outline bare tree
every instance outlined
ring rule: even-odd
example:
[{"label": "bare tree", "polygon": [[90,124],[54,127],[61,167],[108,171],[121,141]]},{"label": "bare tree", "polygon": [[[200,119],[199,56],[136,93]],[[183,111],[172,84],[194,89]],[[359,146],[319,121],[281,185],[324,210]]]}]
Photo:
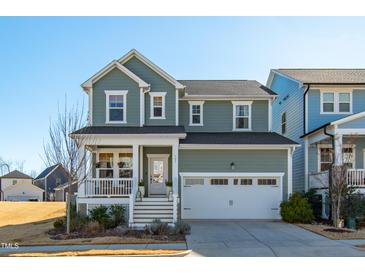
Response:
[{"label": "bare tree", "polygon": [[5,174],[5,173],[9,173],[11,168],[11,162],[3,160],[0,156],[0,174],[1,176]]},{"label": "bare tree", "polygon": [[86,166],[86,153],[81,153],[79,149],[81,145],[81,139],[72,139],[70,134],[86,125],[86,117],[83,104],[80,106],[77,104],[69,108],[67,104],[67,97],[62,112],[59,108],[57,118],[53,121],[51,121],[49,128],[49,139],[48,143],[43,145],[44,155],[43,159],[46,165],[49,166],[57,164],[62,164],[62,165],[68,173],[68,186],[66,210],[67,228],[67,233],[70,233],[71,201],[71,184],[76,181],[79,183],[85,179],[80,176],[85,176],[86,172],[81,175],[83,166]]}]

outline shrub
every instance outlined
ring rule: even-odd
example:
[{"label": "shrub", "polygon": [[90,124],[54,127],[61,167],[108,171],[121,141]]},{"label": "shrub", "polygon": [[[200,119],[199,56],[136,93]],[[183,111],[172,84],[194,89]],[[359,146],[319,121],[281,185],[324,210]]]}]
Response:
[{"label": "shrub", "polygon": [[304,194],[304,196],[308,201],[310,204],[312,208],[315,219],[318,221],[322,219],[322,195],[318,194],[317,193],[315,189],[310,189],[309,191]]},{"label": "shrub", "polygon": [[110,216],[108,213],[108,207],[101,205],[94,208],[89,211],[90,215],[90,219],[99,223],[100,226],[104,229],[106,229],[110,227],[112,221]]},{"label": "shrub", "polygon": [[162,222],[160,220],[156,219],[154,219],[150,227],[151,233],[154,235],[166,235],[170,234],[170,229],[168,225],[168,223]]},{"label": "shrub", "polygon": [[289,223],[311,223],[314,219],[313,211],[310,204],[309,204],[308,200],[299,193],[293,193],[289,200],[287,201],[282,202],[280,206],[281,208],[281,214],[283,221],[285,221]]},{"label": "shrub", "polygon": [[66,227],[66,223],[64,218],[59,218],[61,219],[58,219],[53,223],[54,229],[59,230],[64,230]]},{"label": "shrub", "polygon": [[365,196],[361,194],[350,194],[345,197],[345,198],[343,202],[341,214],[343,218],[365,218]]},{"label": "shrub", "polygon": [[183,235],[190,234],[191,230],[191,229],[190,225],[185,223],[181,221],[179,221],[175,224],[174,229],[174,233],[177,234],[181,234]]},{"label": "shrub", "polygon": [[86,233],[91,234],[95,234],[103,230],[103,228],[99,223],[95,221],[92,221],[90,222],[86,225],[84,229]]},{"label": "shrub", "polygon": [[172,181],[168,181],[165,183],[166,187],[172,187],[173,183]]},{"label": "shrub", "polygon": [[125,209],[123,206],[119,205],[112,205],[110,208],[111,226],[111,228],[114,228],[120,225],[125,224]]}]

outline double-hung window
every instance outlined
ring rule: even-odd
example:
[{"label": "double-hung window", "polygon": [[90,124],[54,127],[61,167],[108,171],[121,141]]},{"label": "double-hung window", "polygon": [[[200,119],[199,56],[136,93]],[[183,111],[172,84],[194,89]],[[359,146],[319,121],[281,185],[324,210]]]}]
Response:
[{"label": "double-hung window", "polygon": [[190,112],[189,110],[190,115],[189,122],[189,126],[203,126],[203,107],[204,101],[189,101],[189,106]]},{"label": "double-hung window", "polygon": [[129,91],[123,90],[107,90],[105,91],[106,97],[106,123],[126,123],[126,106],[127,108],[126,101],[126,96],[128,92]]},{"label": "double-hung window", "polygon": [[251,109],[252,101],[234,101],[232,102],[233,106],[233,130],[240,131],[244,131],[251,130]]},{"label": "double-hung window", "polygon": [[114,177],[113,164],[114,163],[113,158],[113,153],[99,153],[98,156],[98,161],[96,165],[97,175],[98,173],[98,178],[112,178]]},{"label": "double-hung window", "polygon": [[153,119],[165,119],[165,100],[166,92],[150,92],[150,101],[151,105],[150,112],[150,118]]},{"label": "double-hung window", "polygon": [[325,91],[321,92],[321,114],[348,114],[352,113],[352,93],[350,92],[340,92]]},{"label": "double-hung window", "polygon": [[[319,147],[319,164],[318,162],[319,171],[325,171],[329,170],[332,164],[333,160],[333,150],[331,146],[323,146],[323,145]],[[347,165],[348,168],[353,168],[355,165],[355,148],[354,146],[350,144],[351,145],[345,144],[347,145],[343,145],[342,152],[342,160],[344,165]]]}]

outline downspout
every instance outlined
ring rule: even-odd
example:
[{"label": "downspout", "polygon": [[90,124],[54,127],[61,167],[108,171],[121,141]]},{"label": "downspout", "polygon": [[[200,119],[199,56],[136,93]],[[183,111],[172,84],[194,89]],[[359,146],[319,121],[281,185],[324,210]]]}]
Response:
[{"label": "downspout", "polygon": [[[331,134],[327,132],[327,127],[328,126],[324,127],[324,134],[330,137],[331,138],[332,148],[332,164],[330,170],[329,168],[328,193],[328,197],[330,200],[331,202],[330,196],[331,198],[332,180],[332,166],[334,165],[335,161],[335,149],[334,151],[335,145],[335,135]],[[332,206],[330,206],[329,217],[331,221],[332,218]]]},{"label": "downspout", "polygon": [[306,134],[307,129],[306,126],[307,121],[306,116],[306,106],[307,104],[306,99],[306,95],[308,92],[310,88],[310,84],[309,83],[304,93],[303,108],[304,123],[303,124],[303,134]]}]

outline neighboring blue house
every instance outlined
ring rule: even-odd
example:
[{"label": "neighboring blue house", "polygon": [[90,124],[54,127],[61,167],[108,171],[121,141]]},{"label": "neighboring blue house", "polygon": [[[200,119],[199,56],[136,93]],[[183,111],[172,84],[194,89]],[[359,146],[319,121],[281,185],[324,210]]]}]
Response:
[{"label": "neighboring blue house", "polygon": [[[34,184],[44,190],[44,200],[46,201],[50,201],[57,200],[55,194],[55,188],[59,187],[66,184],[68,181],[68,174],[61,164],[57,164],[52,166],[48,167],[39,174],[34,180]],[[63,196],[62,199],[60,197],[59,201],[64,201]]]},{"label": "neighboring blue house", "polygon": [[328,170],[332,160],[332,144],[334,144],[335,157],[334,161],[337,165],[344,163],[348,165],[348,183],[361,189],[365,187],[365,69],[272,69],[267,82],[268,87],[278,94],[278,98],[273,104],[273,130],[303,145],[296,150],[293,156],[293,191],[305,191],[311,188],[326,188],[328,184]]},{"label": "neighboring blue house", "polygon": [[81,85],[89,100],[89,125],[70,135],[79,142],[81,155],[86,154],[90,156],[90,165],[83,166],[82,174],[88,177],[78,183],[77,207],[79,212],[87,213],[92,208],[98,205],[122,204],[129,208],[129,222],[131,226],[141,226],[155,219],[171,223],[181,219],[280,219],[279,206],[281,201],[288,198],[292,191],[292,153],[299,144],[271,131],[271,106],[277,95],[271,90],[256,81],[242,80],[177,80],[134,49],[117,61],[113,61]]}]

